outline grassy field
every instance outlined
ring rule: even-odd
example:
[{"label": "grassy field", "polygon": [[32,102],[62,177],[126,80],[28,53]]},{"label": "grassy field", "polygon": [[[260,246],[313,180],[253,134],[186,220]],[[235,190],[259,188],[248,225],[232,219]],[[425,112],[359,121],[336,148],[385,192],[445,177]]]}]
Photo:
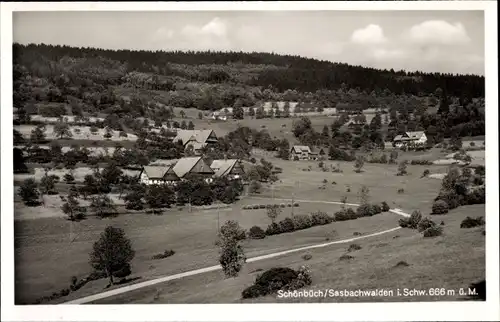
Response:
[{"label": "grassy field", "polygon": [[[72,224],[63,218],[45,218],[33,220],[19,220],[15,222],[16,280],[16,303],[25,303],[68,286],[71,276],[75,275],[81,278],[90,272],[88,261],[88,255],[94,242],[107,225],[111,225],[123,228],[131,239],[137,255],[133,262],[134,275],[146,279],[217,264],[218,251],[215,244],[218,221],[217,210],[204,210],[189,212],[185,209],[174,209],[161,215],[134,214],[122,215],[115,218],[105,219],[90,218],[81,222]],[[381,214],[376,217],[361,219],[353,223],[345,222],[316,227],[294,233],[270,237],[264,240],[246,241],[245,246],[249,255],[254,256],[298,246],[314,244],[323,241],[327,238],[335,239],[349,237],[355,231],[367,233],[394,227],[397,216],[392,214]],[[228,209],[223,209],[219,212],[220,224],[230,219],[238,220],[243,228],[247,229],[254,225],[265,227],[270,223],[263,210],[253,211],[242,211],[241,206],[245,203],[256,203],[245,200]],[[319,204],[305,204],[293,211],[298,214],[321,210],[332,213],[340,208],[335,206]],[[105,285],[106,281],[99,281],[88,284],[74,295],[82,296],[101,291]],[[164,251],[171,248],[176,251],[175,257],[159,261],[150,259],[153,255]],[[262,204],[273,200],[257,200]],[[70,230],[74,239],[70,242]],[[283,217],[289,215],[284,212]]]},{"label": "grassy field", "polygon": [[[40,167],[38,168],[33,168],[32,173],[20,174],[14,174],[14,181],[20,182],[26,179],[31,178],[36,181],[40,181],[45,175],[45,169]],[[73,170],[73,175],[76,182],[83,182],[85,176],[93,173],[92,168],[86,167],[78,167]],[[55,175],[59,176],[61,183],[64,179],[64,175],[70,172],[68,169],[51,169],[48,173],[48,175]],[[132,170],[122,169],[123,174],[131,176],[135,176],[139,175],[140,171],[136,170]],[[102,169],[99,170],[102,171]]]},{"label": "grassy field", "polygon": [[[468,229],[459,228],[461,222],[466,216],[484,214],[484,204],[457,208],[444,216],[431,217],[438,222],[445,221],[443,236],[425,239],[416,230],[402,229],[379,236],[358,241],[362,249],[351,253],[352,260],[342,261],[338,258],[347,252],[348,244],[342,244],[286,255],[276,258],[246,264],[243,270],[237,278],[224,279],[221,270],[185,278],[134,291],[98,301],[99,304],[196,303],[241,303],[324,302],[414,301],[449,301],[466,299],[458,293],[460,288],[467,288],[470,284],[485,278],[485,237],[481,234],[484,227]],[[311,286],[305,289],[318,290],[334,289],[339,290],[374,290],[378,289],[393,290],[394,297],[341,297],[319,298],[278,298],[276,294],[252,300],[241,300],[241,291],[252,284],[258,274],[255,270],[264,270],[274,267],[290,267],[296,269],[303,265],[309,265],[313,281]],[[423,290],[434,288],[443,288],[456,291],[455,295],[439,296],[397,296],[397,288],[403,292],[403,288]],[[306,253],[313,256],[308,262],[301,257]],[[410,266],[396,266],[401,261],[406,262]]]},{"label": "grassy field", "polygon": [[[280,198],[299,200],[338,201],[344,196],[348,197],[348,203],[359,203],[358,192],[363,184],[370,189],[370,200],[374,202],[387,201],[392,208],[400,208],[408,212],[418,209],[425,215],[430,213],[432,201],[437,194],[441,184],[440,180],[419,177],[425,169],[430,169],[432,173],[446,170],[444,166],[408,166],[409,176],[396,176],[397,165],[377,164],[366,164],[362,173],[354,173],[352,162],[325,161],[326,166],[339,164],[344,173],[323,172],[319,169],[318,162],[306,161],[287,161],[269,158],[275,165],[283,168],[280,180],[271,186],[264,186],[260,195],[248,197],[222,210],[192,210],[174,208],[160,216],[141,213],[121,215],[115,218],[105,219],[90,218],[72,225],[69,221],[57,217],[32,220],[15,220],[16,280],[16,303],[29,303],[40,297],[69,286],[70,278],[74,275],[80,278],[89,273],[88,255],[94,242],[107,225],[122,227],[131,239],[137,254],[133,262],[133,276],[145,280],[217,264],[218,250],[214,244],[218,225],[230,219],[237,220],[246,230],[255,225],[265,227],[270,223],[264,210],[242,210],[242,205],[253,204],[281,203]],[[354,232],[368,234],[397,226],[398,215],[385,213],[373,217],[344,222],[340,222],[259,240],[245,241],[244,246],[249,257],[270,253],[285,249],[324,242],[327,238],[334,240],[351,237]],[[300,207],[294,209],[294,214],[306,214],[320,210],[331,214],[339,209],[337,205],[301,202]],[[108,282],[100,280],[88,284],[62,301],[101,292]],[[162,260],[151,260],[152,255],[171,249],[176,251],[175,256]],[[16,205],[15,218],[28,218],[26,207]],[[422,243],[420,236],[412,237],[415,232],[403,232],[408,235],[408,243]],[[284,208],[280,219],[291,214],[291,208]],[[54,196],[53,212],[59,211],[57,202],[58,196]],[[484,207],[479,209],[477,215],[484,214]],[[73,239],[70,243],[70,228],[73,233]],[[317,255],[311,263],[319,259],[321,255]],[[32,209],[32,217],[36,216],[36,211]],[[312,171],[302,171],[310,166]],[[404,193],[398,193],[398,189],[404,189]],[[456,218],[450,214],[445,218]],[[233,283],[228,280],[219,283]]]}]

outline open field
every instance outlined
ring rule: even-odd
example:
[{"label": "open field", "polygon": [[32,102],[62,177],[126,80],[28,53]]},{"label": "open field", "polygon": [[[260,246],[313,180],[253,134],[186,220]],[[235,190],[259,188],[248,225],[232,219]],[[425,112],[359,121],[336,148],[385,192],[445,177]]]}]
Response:
[{"label": "open field", "polygon": [[[113,136],[108,139],[104,137],[105,133],[106,133],[104,129],[97,129],[98,131],[94,134],[90,132],[90,127],[86,126],[71,126],[70,129],[72,133],[72,139],[77,140],[86,140],[97,141],[101,140],[118,141],[137,141],[137,136],[131,133],[127,133],[127,137],[119,137],[119,131],[112,130],[111,135]],[[37,127],[34,125],[18,125],[13,128],[20,132],[25,138],[29,138],[32,130]],[[47,139],[52,140],[56,138],[53,125],[47,124],[45,134]]]},{"label": "open field", "polygon": [[[23,303],[32,301],[39,297],[67,287],[72,275],[80,277],[89,273],[88,255],[94,242],[107,225],[123,228],[131,239],[137,255],[132,264],[134,275],[147,279],[217,264],[218,250],[214,244],[217,230],[217,210],[206,210],[187,212],[187,206],[183,210],[173,209],[161,215],[131,214],[108,219],[91,218],[74,224],[62,218],[46,218],[34,220],[21,220],[15,222],[16,272],[16,302]],[[297,246],[314,244],[326,240],[352,236],[355,231],[368,233],[394,227],[397,215],[385,213],[369,218],[357,219],[355,225],[351,222],[341,222],[312,228],[292,233],[269,237],[264,240],[249,240],[244,243],[248,255],[255,256]],[[220,214],[220,224],[230,219],[239,220],[243,228],[248,229],[254,225],[267,226],[269,220],[262,211],[241,211],[242,202],[229,209],[221,209]],[[91,283],[75,293],[78,297],[101,291],[106,282],[102,280]],[[317,204],[305,204],[295,210],[296,214],[325,209],[325,205]],[[166,249],[176,250],[175,256],[158,262],[150,258]],[[332,205],[327,206],[330,213],[340,209]],[[70,243],[70,232],[72,228],[73,240]],[[63,268],[61,262],[67,263]],[[283,217],[288,215],[284,210]]]},{"label": "open field", "polygon": [[[468,215],[479,215],[484,213],[484,204],[455,209],[447,215],[431,217],[439,223],[442,219],[445,223],[443,236],[432,238],[424,238],[416,230],[403,229],[357,242],[363,249],[350,253],[355,259],[340,262],[339,257],[346,252],[348,244],[340,244],[298,253],[294,253],[280,257],[247,264],[237,278],[225,279],[221,271],[216,271],[184,278],[104,299],[96,302],[100,304],[193,303],[243,303],[320,302],[418,301],[449,301],[466,299],[458,293],[459,289],[469,287],[470,283],[477,282],[485,277],[485,242],[482,233],[483,227],[468,229],[459,228],[461,221]],[[256,270],[266,270],[273,267],[289,267],[297,269],[302,265],[308,265],[311,270],[313,282],[306,290],[373,290],[378,289],[393,290],[394,297],[341,297],[319,298],[279,298],[274,294],[252,300],[241,300],[241,291],[252,284],[258,274]],[[434,288],[442,288],[455,291],[454,295],[440,296],[397,296],[397,288],[403,292],[403,288],[423,290]],[[301,257],[306,253],[313,256],[308,262]],[[409,266],[395,266],[401,261],[406,262]]]},{"label": "open field", "polygon": [[[72,274],[81,277],[91,271],[87,261],[92,244],[108,224],[124,228],[134,245],[137,255],[133,262],[134,275],[146,279],[203,267],[217,263],[218,251],[214,244],[217,228],[217,210],[203,210],[190,213],[184,210],[173,209],[160,216],[139,213],[124,215],[109,219],[90,218],[78,223],[73,223],[74,241],[69,243],[69,235],[71,223],[62,218],[49,218],[16,221],[16,302],[24,303],[67,287]],[[274,198],[291,198],[293,191],[296,199],[328,200],[337,201],[346,194],[350,203],[358,203],[357,193],[362,184],[369,186],[371,199],[375,202],[386,200],[391,207],[399,207],[410,212],[414,209],[420,209],[424,214],[428,213],[440,185],[438,180],[419,178],[425,166],[409,166],[409,176],[396,177],[397,166],[366,164],[364,173],[359,174],[352,172],[352,163],[340,163],[344,173],[330,173],[320,172],[316,162],[296,162],[273,159],[273,163],[283,168],[282,179],[273,185],[274,192],[269,188],[264,188],[260,196],[245,199],[219,212],[220,224],[230,219],[238,220],[245,230],[256,224],[264,228],[270,223],[263,210],[241,210],[244,204],[284,202],[271,199],[274,193]],[[354,231],[369,233],[397,226],[398,215],[382,214],[373,217],[315,227],[303,231],[244,242],[248,257],[288,248],[321,242],[328,238],[334,239],[351,236]],[[333,214],[340,206],[310,203],[301,203],[300,207],[294,209],[295,214],[308,213],[320,210]],[[80,296],[100,291],[105,285],[106,281],[97,281],[89,284],[73,295]],[[170,248],[176,251],[174,257],[159,261],[152,261],[150,256]],[[26,208],[18,207],[16,217],[22,218]],[[281,217],[290,216],[291,208],[284,208]],[[325,190],[318,189],[325,177],[328,181]],[[405,189],[405,194],[398,194],[397,190],[401,187]],[[313,171],[301,171],[311,164]],[[352,192],[345,192],[348,184]],[[67,263],[63,268],[57,263]]]}]

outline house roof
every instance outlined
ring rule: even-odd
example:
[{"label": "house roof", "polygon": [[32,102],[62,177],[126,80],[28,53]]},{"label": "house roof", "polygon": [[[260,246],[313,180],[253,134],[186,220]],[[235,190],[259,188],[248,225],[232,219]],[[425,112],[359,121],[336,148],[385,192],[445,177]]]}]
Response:
[{"label": "house roof", "polygon": [[309,147],[308,146],[304,146],[296,145],[292,147],[292,151],[293,150],[298,153],[305,152],[311,153],[311,151]]},{"label": "house roof", "polygon": [[177,135],[173,140],[176,142],[180,140],[181,140],[184,145],[191,140],[195,140],[197,142],[202,143],[206,143],[208,137],[212,134],[213,130],[178,130]]},{"label": "house roof", "polygon": [[215,171],[215,176],[217,177],[221,177],[230,173],[239,160],[237,159],[229,159],[227,160],[214,160],[211,165],[210,167]]},{"label": "house roof", "polygon": [[397,135],[394,139],[394,141],[403,141],[418,140],[424,135],[424,131],[415,131],[411,132],[407,132],[403,135]]},{"label": "house roof", "polygon": [[177,162],[173,168],[173,170],[178,177],[181,178],[191,171],[200,160],[203,162],[202,169],[206,172],[212,172],[213,174],[213,170],[207,165],[206,164],[201,157],[189,157],[185,158],[182,158]]},{"label": "house roof", "polygon": [[169,179],[173,179],[177,178],[178,179],[176,174],[173,172],[171,164],[167,166],[144,166],[143,169],[144,173],[146,174],[149,179],[164,179],[167,174],[169,175]]}]

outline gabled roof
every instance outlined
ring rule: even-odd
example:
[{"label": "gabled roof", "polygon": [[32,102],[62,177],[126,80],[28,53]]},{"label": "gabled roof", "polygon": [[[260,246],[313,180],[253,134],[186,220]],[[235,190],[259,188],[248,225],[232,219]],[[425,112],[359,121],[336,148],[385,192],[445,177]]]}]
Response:
[{"label": "gabled roof", "polygon": [[306,152],[311,153],[311,151],[309,147],[308,146],[304,146],[296,145],[292,147],[292,150],[296,152],[297,153]]},{"label": "gabled roof", "polygon": [[397,135],[394,139],[394,141],[406,141],[417,140],[421,138],[424,134],[424,131],[415,131],[411,132],[405,132],[405,134],[401,135]]},{"label": "gabled roof", "polygon": [[200,143],[206,143],[206,142],[209,137],[213,132],[213,130],[178,130],[177,135],[173,140],[175,142],[181,140],[184,146],[187,142],[193,140]]},{"label": "gabled roof", "polygon": [[221,177],[230,173],[239,160],[237,159],[230,159],[226,160],[222,159],[223,160],[214,160],[211,165],[210,167],[215,171],[215,176],[217,177]]},{"label": "gabled roof", "polygon": [[175,180],[179,179],[178,177],[173,170],[171,165],[167,166],[145,166],[143,167],[143,171],[147,176],[150,179],[160,179]]},{"label": "gabled roof", "polygon": [[193,169],[198,163],[198,162],[202,162],[203,164],[201,165],[204,172],[209,172],[213,173],[214,171],[205,163],[201,157],[189,157],[185,158],[182,158],[177,162],[173,168],[173,170],[178,177],[181,178],[183,177]]}]

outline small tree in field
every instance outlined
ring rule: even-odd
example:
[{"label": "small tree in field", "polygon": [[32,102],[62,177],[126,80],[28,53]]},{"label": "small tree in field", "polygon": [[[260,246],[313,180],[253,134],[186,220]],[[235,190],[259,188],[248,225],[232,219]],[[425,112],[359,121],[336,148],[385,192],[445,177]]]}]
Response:
[{"label": "small tree in field", "polygon": [[55,124],[53,130],[55,135],[60,138],[62,139],[64,137],[72,137],[72,133],[68,124],[68,123],[63,122],[59,122]]},{"label": "small tree in field", "polygon": [[63,212],[67,215],[69,220],[73,221],[77,219],[77,215],[80,211],[80,207],[79,203],[77,199],[78,194],[75,189],[72,189],[68,195],[66,201],[62,206],[61,208]]},{"label": "small tree in field", "polygon": [[354,164],[354,170],[357,174],[358,173],[362,172],[362,169],[364,165],[365,160],[363,156],[357,156],[355,161]]},{"label": "small tree in field", "polygon": [[184,111],[182,110],[181,109],[180,114],[181,118],[185,118],[186,115]]},{"label": "small tree in field", "polygon": [[220,256],[219,261],[226,277],[236,277],[246,261],[246,259],[242,246],[238,243],[245,238],[245,232],[236,221],[229,220],[221,228],[218,237],[217,245],[220,247]]},{"label": "small tree in field", "polygon": [[407,175],[407,167],[408,161],[406,160],[404,160],[399,163],[397,176],[402,176]]},{"label": "small tree in field", "polygon": [[369,188],[364,185],[362,185],[358,193],[359,199],[360,199],[360,203],[361,205],[365,205],[369,203]]},{"label": "small tree in field", "polygon": [[123,278],[131,274],[130,263],[136,254],[132,248],[131,242],[125,235],[123,229],[110,226],[108,226],[103,233],[101,233],[99,240],[94,243],[92,252],[90,254],[90,263],[95,270],[101,272],[105,272],[110,280],[110,285],[114,284],[113,277]]},{"label": "small tree in field", "polygon": [[109,139],[112,137],[112,131],[110,127],[106,127],[105,130],[104,138]]},{"label": "small tree in field", "polygon": [[32,179],[26,179],[21,186],[18,193],[25,205],[30,206],[36,206],[40,204],[39,200],[40,194],[37,188],[37,186],[36,182]]},{"label": "small tree in field", "polygon": [[92,198],[90,206],[90,209],[97,215],[101,217],[105,217],[113,214],[116,213],[116,209],[114,204],[112,200],[106,195],[102,194]]},{"label": "small tree in field", "polygon": [[252,193],[260,193],[261,185],[258,181],[254,180],[253,179],[250,183],[249,188],[249,192]]},{"label": "small tree in field", "polygon": [[203,114],[204,113],[200,112],[198,114],[198,119],[201,119],[199,120],[203,119]]},{"label": "small tree in field", "polygon": [[282,211],[281,207],[279,205],[275,204],[273,205],[270,206],[272,207],[267,208],[267,215],[270,219],[273,225],[275,223],[277,218],[280,214]]}]

